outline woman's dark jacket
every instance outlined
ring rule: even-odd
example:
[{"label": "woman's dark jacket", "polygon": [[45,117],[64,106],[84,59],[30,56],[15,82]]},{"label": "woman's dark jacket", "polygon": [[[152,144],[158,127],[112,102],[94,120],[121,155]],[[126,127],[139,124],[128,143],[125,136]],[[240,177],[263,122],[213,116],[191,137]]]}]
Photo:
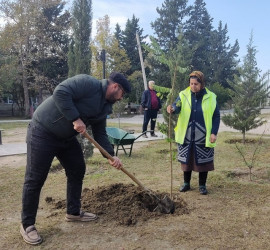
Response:
[{"label": "woman's dark jacket", "polygon": [[108,102],[105,98],[108,82],[107,80],[100,81],[88,75],[82,74],[69,78],[58,85],[55,89],[52,96],[48,98],[40,105],[38,107],[33,116],[33,122],[40,124],[44,128],[59,139],[69,139],[77,135],[79,133],[73,129],[73,122],[79,118],[84,122],[87,127],[91,124],[93,135],[96,141],[112,155],[114,155],[113,149],[108,139],[106,132],[106,121],[107,115],[112,113],[112,104]]}]

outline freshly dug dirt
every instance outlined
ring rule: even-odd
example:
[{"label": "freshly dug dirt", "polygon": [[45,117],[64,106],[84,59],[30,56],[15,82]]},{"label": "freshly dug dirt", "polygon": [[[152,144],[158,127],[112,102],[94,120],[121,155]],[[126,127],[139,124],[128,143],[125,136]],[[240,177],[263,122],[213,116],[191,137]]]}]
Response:
[{"label": "freshly dug dirt", "polygon": [[[151,218],[157,218],[161,216],[166,216],[166,214],[155,210],[159,201],[156,197],[162,200],[165,196],[169,196],[169,194],[156,192],[150,194],[144,190],[132,184],[126,185],[120,183],[107,186],[99,187],[95,189],[84,189],[82,195],[82,210],[97,214],[102,222],[114,222],[119,225],[124,225],[128,226],[138,224],[136,223],[146,221]],[[172,199],[175,204],[175,208],[174,215],[188,214],[187,203],[176,194]],[[56,202],[53,198],[47,197],[45,202],[53,204],[54,209],[66,209],[66,201],[64,200]]]}]

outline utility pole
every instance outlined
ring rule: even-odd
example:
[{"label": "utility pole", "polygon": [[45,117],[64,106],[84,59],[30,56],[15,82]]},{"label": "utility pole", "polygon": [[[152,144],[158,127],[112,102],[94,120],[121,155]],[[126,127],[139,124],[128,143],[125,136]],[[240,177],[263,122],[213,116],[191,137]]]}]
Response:
[{"label": "utility pole", "polygon": [[147,84],[146,76],[145,74],[145,70],[142,54],[141,47],[138,33],[136,31],[136,36],[138,48],[140,59],[141,66],[142,70],[143,79],[144,83],[144,87],[146,91],[148,89]]},{"label": "utility pole", "polygon": [[269,91],[270,85],[269,79],[270,71],[269,69],[265,74],[267,79],[266,82],[267,82],[266,86],[266,90]]}]

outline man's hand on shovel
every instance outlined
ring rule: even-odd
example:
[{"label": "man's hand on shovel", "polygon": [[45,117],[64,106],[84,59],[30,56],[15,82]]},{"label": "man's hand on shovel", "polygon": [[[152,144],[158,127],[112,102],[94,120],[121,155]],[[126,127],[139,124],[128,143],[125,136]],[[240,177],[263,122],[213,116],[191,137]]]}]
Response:
[{"label": "man's hand on shovel", "polygon": [[[83,135],[85,134],[86,130],[86,126],[84,122],[79,118],[73,122],[74,130],[75,130],[79,133]],[[109,164],[119,170],[123,165],[121,161],[118,157],[114,156],[110,159],[108,157]]]},{"label": "man's hand on shovel", "polygon": [[110,165],[114,167],[119,170],[120,170],[123,165],[121,161],[118,157],[114,156],[113,157],[114,161],[113,161],[110,159],[108,159]]},{"label": "man's hand on shovel", "polygon": [[86,130],[86,126],[84,122],[79,118],[77,120],[73,121],[74,131],[75,129],[78,133],[83,134]]}]

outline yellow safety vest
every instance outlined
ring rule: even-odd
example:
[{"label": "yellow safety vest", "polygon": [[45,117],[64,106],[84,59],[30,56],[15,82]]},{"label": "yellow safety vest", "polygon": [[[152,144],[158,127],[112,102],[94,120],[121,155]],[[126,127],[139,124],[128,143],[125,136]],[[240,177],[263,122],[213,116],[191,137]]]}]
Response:
[{"label": "yellow safety vest", "polygon": [[[181,110],[178,118],[177,125],[175,128],[175,141],[180,144],[183,144],[184,142],[185,137],[190,117],[191,111],[191,94],[190,87],[189,87],[179,93],[179,96],[181,100]],[[216,106],[216,95],[212,92],[206,88],[206,92],[207,92],[203,97],[202,104],[202,108],[203,114],[206,130],[206,135],[205,146],[208,147],[215,147],[217,143],[211,143],[210,140],[212,125],[212,119]]]}]

